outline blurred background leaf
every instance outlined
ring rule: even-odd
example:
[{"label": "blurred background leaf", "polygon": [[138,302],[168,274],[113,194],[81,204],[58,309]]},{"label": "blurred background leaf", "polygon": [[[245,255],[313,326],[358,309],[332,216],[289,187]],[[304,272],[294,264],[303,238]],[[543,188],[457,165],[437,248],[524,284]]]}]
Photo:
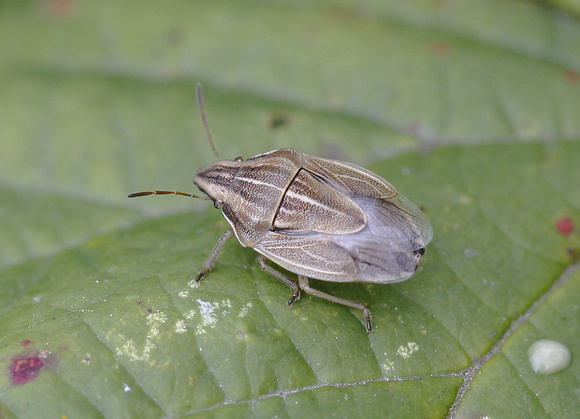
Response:
[{"label": "blurred background leaf", "polygon": [[[360,2],[350,1],[145,1],[5,0],[0,3],[0,309],[0,410],[5,417],[211,417],[216,416],[301,417],[308,416],[431,417],[576,417],[580,414],[579,313],[579,274],[570,268],[578,260],[580,207],[580,27],[577,2],[465,1]],[[306,153],[363,164],[383,176],[424,209],[436,232],[419,273],[409,281],[392,285],[315,283],[318,288],[336,295],[369,302],[377,330],[367,337],[360,312],[305,296],[290,310],[285,306],[290,290],[258,269],[253,251],[229,242],[212,273],[196,287],[191,283],[227,223],[209,204],[179,198],[127,200],[128,192],[153,189],[193,190],[191,179],[197,169],[214,161],[195,105],[195,82],[204,85],[205,107],[216,146],[224,158],[246,157],[281,147],[294,147]],[[535,375],[527,362],[527,348],[540,337],[560,340],[574,352],[571,367],[551,376]],[[40,371],[24,370],[25,384],[18,384],[13,371],[16,360],[41,359]]]}]

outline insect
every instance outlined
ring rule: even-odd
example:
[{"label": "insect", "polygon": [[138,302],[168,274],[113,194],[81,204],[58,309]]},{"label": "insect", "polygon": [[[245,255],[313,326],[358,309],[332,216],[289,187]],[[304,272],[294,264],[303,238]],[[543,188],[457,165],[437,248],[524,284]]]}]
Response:
[{"label": "insect", "polygon": [[[201,86],[197,83],[196,90],[201,117],[211,148],[219,161],[197,171],[192,181],[207,197],[175,191],[152,191],[132,193],[129,197],[173,194],[214,201],[214,207],[221,210],[230,227],[220,238],[205,262],[203,270],[196,277],[197,282],[211,271],[227,240],[235,235],[242,246],[251,248],[259,253],[258,262],[262,270],[284,282],[294,292],[287,303],[290,307],[300,296],[302,290],[308,294],[363,311],[367,332],[372,330],[372,316],[366,304],[337,297],[312,288],[308,278],[334,282],[360,282],[382,284],[404,281],[414,274],[433,233],[431,225],[419,208],[402,195],[388,182],[372,172],[354,164],[311,156],[290,148],[275,150],[246,159],[222,160],[213,145],[203,106]],[[267,264],[268,260],[298,276],[296,281]]]}]

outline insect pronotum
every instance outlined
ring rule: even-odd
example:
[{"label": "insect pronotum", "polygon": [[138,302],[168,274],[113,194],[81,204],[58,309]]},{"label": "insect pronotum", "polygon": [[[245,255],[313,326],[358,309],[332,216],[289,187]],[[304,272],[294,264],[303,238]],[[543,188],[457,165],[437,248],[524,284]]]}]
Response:
[{"label": "insect pronotum", "polygon": [[[388,182],[372,172],[354,164],[311,156],[290,148],[275,150],[246,159],[221,160],[213,143],[204,111],[201,86],[198,82],[196,89],[198,105],[209,144],[219,161],[197,171],[192,181],[208,197],[175,191],[152,191],[132,193],[129,197],[174,194],[213,201],[215,208],[221,209],[230,227],[220,238],[204,263],[204,267],[196,278],[197,282],[210,272],[227,240],[235,235],[242,246],[252,248],[259,253],[258,262],[262,270],[284,282],[294,292],[288,302],[290,306],[300,298],[301,291],[314,296],[363,311],[367,332],[372,330],[372,316],[365,303],[344,299],[311,288],[308,278],[334,282],[361,282],[383,284],[404,281],[414,274],[432,236],[431,225],[419,208],[402,195]],[[298,276],[296,281],[267,264],[267,259]]]}]

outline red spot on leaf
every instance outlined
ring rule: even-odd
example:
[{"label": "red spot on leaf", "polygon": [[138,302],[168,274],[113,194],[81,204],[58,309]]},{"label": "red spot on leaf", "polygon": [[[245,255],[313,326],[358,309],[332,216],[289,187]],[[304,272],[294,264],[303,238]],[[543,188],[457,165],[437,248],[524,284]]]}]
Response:
[{"label": "red spot on leaf", "polygon": [[63,16],[70,15],[73,11],[73,7],[76,0],[49,0],[48,5],[48,10],[50,14],[57,16]]},{"label": "red spot on leaf", "polygon": [[12,383],[15,385],[22,385],[34,380],[43,366],[43,362],[38,358],[34,357],[32,358],[27,358],[15,359],[12,368]]},{"label": "red spot on leaf", "polygon": [[571,83],[575,83],[579,81],[580,79],[580,74],[577,72],[573,70],[567,70],[566,72],[566,76],[567,80],[571,82]]},{"label": "red spot on leaf", "polygon": [[452,48],[450,44],[444,41],[433,41],[430,45],[429,47],[430,51],[436,55],[447,55],[451,53],[452,52]]},{"label": "red spot on leaf", "polygon": [[557,230],[562,234],[566,236],[570,234],[574,231],[574,224],[572,219],[568,216],[565,216],[557,220],[556,225]]},{"label": "red spot on leaf", "polygon": [[19,345],[24,346],[26,346],[35,343],[28,339],[26,339],[19,342]]}]

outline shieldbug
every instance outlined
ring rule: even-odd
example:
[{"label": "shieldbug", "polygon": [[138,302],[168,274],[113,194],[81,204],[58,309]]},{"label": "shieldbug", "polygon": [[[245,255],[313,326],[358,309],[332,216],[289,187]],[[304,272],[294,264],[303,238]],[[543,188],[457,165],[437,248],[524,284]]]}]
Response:
[{"label": "shieldbug", "polygon": [[[372,172],[354,164],[311,156],[290,148],[275,150],[246,159],[221,160],[212,141],[203,106],[201,86],[197,83],[196,90],[201,117],[211,148],[219,161],[197,171],[192,181],[207,197],[174,191],[153,191],[133,193],[129,197],[172,194],[212,200],[216,209],[220,209],[231,227],[220,238],[205,262],[203,270],[196,277],[197,282],[211,271],[226,241],[234,235],[242,246],[251,248],[259,253],[258,262],[262,270],[284,282],[294,292],[288,302],[289,307],[300,298],[301,291],[314,296],[363,311],[367,332],[372,331],[371,314],[365,303],[340,298],[309,287],[308,278],[334,282],[361,282],[383,284],[404,281],[414,274],[432,236],[432,227],[420,209],[397,191],[391,184]],[[267,259],[290,272],[297,274],[297,282],[267,264]]]}]

